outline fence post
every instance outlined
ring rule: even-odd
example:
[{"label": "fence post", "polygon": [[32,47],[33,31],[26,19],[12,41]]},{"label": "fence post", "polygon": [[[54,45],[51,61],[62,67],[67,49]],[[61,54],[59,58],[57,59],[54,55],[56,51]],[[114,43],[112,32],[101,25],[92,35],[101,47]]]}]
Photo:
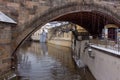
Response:
[{"label": "fence post", "polygon": [[107,38],[105,38],[105,48],[107,48],[108,42]]},{"label": "fence post", "polygon": [[118,47],[118,53],[120,50],[120,37],[117,41]]}]

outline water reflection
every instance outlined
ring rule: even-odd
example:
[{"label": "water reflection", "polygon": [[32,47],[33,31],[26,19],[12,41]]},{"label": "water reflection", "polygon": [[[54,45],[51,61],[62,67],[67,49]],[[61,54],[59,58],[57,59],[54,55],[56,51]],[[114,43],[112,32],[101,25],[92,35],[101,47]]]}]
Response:
[{"label": "water reflection", "polygon": [[48,55],[48,47],[46,43],[40,43],[41,54],[46,55]]},{"label": "water reflection", "polygon": [[[82,71],[83,76],[82,74],[81,76],[79,71],[74,64],[74,63],[71,56],[71,50],[69,48],[58,46],[53,45],[44,43],[39,43],[31,42],[33,43],[28,43],[23,45],[19,50],[17,54],[18,63],[17,72],[16,70],[17,77],[16,77],[12,80],[89,80],[87,79],[91,80],[93,80],[85,77],[85,73],[83,72]],[[31,44],[30,46],[26,46],[29,44]]]}]

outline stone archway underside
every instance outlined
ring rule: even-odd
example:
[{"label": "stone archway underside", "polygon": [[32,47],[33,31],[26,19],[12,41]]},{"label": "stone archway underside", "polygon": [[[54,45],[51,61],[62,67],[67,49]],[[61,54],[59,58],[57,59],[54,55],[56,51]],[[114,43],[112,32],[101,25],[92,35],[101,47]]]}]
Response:
[{"label": "stone archway underside", "polygon": [[95,35],[101,34],[102,29],[104,26],[105,25],[111,23],[118,25],[110,16],[106,16],[102,14],[100,14],[96,12],[74,12],[76,13],[72,13],[64,15],[52,21],[68,21],[79,25],[85,28],[90,34]]},{"label": "stone archway underside", "polygon": [[33,20],[28,23],[24,24],[25,27],[24,30],[19,33],[20,35],[15,39],[16,45],[15,43],[13,50],[14,48],[13,52],[15,52],[19,46],[23,43],[26,38],[28,37],[38,29],[45,24],[51,21],[57,20],[58,21],[69,21],[77,24],[82,26],[86,29],[92,34],[99,34],[101,30],[101,28],[103,28],[105,24],[109,24],[110,23],[118,25],[120,24],[119,21],[119,19],[120,17],[116,14],[110,10],[104,7],[99,6],[94,4],[84,4],[73,3],[63,6],[59,7],[55,7],[55,8],[49,10],[42,15],[38,15],[33,19],[35,20]]}]

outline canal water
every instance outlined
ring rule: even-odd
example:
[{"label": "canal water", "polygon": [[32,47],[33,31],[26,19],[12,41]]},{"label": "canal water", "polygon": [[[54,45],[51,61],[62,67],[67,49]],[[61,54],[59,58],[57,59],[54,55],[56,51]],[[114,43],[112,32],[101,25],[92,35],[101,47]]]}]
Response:
[{"label": "canal water", "polygon": [[17,58],[16,62],[17,62],[16,68],[12,79],[11,77],[9,80],[95,80],[91,74],[85,67],[81,68],[81,69],[76,66],[74,60],[72,58],[71,54],[71,49],[69,48],[55,45],[43,43],[33,42],[28,42],[21,46],[21,48],[17,51],[16,56],[17,54]]}]

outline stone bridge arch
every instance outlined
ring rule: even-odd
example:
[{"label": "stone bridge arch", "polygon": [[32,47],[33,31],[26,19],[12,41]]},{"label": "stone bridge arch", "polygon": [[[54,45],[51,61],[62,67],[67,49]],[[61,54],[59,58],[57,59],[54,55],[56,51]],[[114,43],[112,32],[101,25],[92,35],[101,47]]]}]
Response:
[{"label": "stone bridge arch", "polygon": [[120,20],[120,16],[109,8],[104,6],[93,3],[85,3],[81,2],[83,3],[79,2],[81,3],[75,2],[72,3],[69,3],[65,5],[51,8],[42,14],[39,14],[35,16],[33,20],[30,21],[25,23],[24,25],[23,23],[24,28],[20,33],[19,31],[19,35],[13,40],[14,44],[13,47],[13,51],[12,53],[14,54],[19,46],[33,33],[37,30],[42,26],[51,21],[58,20],[60,20],[60,16],[61,17],[65,15],[79,12],[87,12],[92,13],[96,12],[95,13],[100,15],[101,16],[105,17],[105,19],[109,19],[107,17],[111,18],[112,20],[107,22],[112,23],[118,25],[120,24],[119,22]]}]

